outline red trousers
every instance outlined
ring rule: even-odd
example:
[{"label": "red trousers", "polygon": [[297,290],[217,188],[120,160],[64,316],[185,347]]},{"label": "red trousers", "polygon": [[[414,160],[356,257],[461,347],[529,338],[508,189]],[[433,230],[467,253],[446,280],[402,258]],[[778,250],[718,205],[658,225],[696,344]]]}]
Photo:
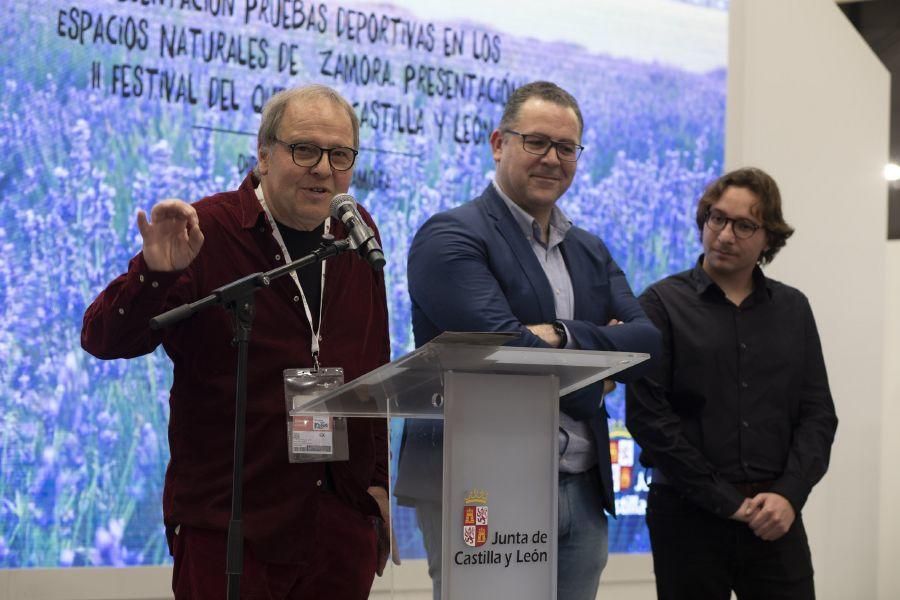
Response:
[{"label": "red trousers", "polygon": [[[317,543],[311,564],[299,565],[262,563],[245,542],[243,553],[243,567],[240,583],[240,599],[248,600],[367,600],[374,577],[377,557],[375,524],[372,520],[360,514],[333,496],[326,494],[320,509],[317,527],[329,534],[316,536]],[[172,585],[176,600],[225,600],[227,579],[225,573],[227,532],[181,526],[173,541],[174,568]],[[313,543],[312,536],[307,539],[297,540],[298,544]]]}]

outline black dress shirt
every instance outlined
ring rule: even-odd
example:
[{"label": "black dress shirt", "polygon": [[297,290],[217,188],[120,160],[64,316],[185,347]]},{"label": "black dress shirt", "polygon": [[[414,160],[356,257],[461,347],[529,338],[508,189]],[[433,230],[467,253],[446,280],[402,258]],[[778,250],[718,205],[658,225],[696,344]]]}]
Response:
[{"label": "black dress shirt", "polygon": [[627,426],[643,450],[641,462],[662,472],[667,480],[695,503],[720,516],[729,517],[739,508],[745,496],[730,484],[770,481],[769,490],[785,497],[799,513],[813,487],[826,472],[837,423],[816,325],[807,299],[800,291],[765,277],[758,267],[754,270],[754,292],[736,307],[702,269],[702,255],[695,268],[663,279],[649,287],[640,298],[641,306],[663,334],[663,351],[653,375],[627,386]]}]

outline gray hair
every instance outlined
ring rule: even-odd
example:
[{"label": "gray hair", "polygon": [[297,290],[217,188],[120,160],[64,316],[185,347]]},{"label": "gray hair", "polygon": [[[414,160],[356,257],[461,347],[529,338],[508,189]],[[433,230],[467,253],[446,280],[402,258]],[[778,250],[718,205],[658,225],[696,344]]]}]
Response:
[{"label": "gray hair", "polygon": [[[336,91],[330,87],[318,84],[310,84],[281,91],[271,97],[263,107],[262,118],[258,132],[258,148],[270,147],[276,142],[277,134],[284,113],[288,105],[294,102],[303,103],[321,99],[328,100],[344,110],[350,118],[353,131],[353,142],[354,148],[359,149],[359,120],[352,106]],[[255,176],[260,177],[257,164],[253,169]]]}]

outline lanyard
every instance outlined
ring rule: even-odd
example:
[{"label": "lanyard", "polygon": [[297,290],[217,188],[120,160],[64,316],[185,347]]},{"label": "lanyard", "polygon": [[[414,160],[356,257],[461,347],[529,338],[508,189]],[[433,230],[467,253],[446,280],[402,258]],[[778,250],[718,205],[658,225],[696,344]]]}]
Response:
[{"label": "lanyard", "polygon": [[[311,311],[296,272],[291,270],[290,275],[298,290],[303,303],[304,311],[312,333],[311,348],[314,370],[319,371],[319,366],[320,334],[322,318],[322,307],[324,295],[326,268],[327,263],[323,261],[321,271],[321,283],[320,302],[317,327],[313,328]],[[275,221],[265,200],[261,184],[255,188],[257,199],[263,208],[272,230],[272,234],[280,248],[286,264],[292,262],[290,255]],[[330,215],[324,222],[324,235],[330,234]]]}]

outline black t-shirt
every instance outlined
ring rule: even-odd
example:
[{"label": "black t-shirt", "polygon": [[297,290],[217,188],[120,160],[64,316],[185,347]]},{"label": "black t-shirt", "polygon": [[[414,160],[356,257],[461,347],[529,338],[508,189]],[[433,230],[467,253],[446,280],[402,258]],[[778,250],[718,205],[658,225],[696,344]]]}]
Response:
[{"label": "black t-shirt", "polygon": [[[324,222],[312,231],[297,230],[276,221],[279,230],[292,260],[296,260],[310,253],[318,247],[321,242],[324,231]],[[321,283],[322,263],[318,262],[300,269],[297,272],[302,288],[311,312],[314,330],[318,326],[321,292]]]}]

